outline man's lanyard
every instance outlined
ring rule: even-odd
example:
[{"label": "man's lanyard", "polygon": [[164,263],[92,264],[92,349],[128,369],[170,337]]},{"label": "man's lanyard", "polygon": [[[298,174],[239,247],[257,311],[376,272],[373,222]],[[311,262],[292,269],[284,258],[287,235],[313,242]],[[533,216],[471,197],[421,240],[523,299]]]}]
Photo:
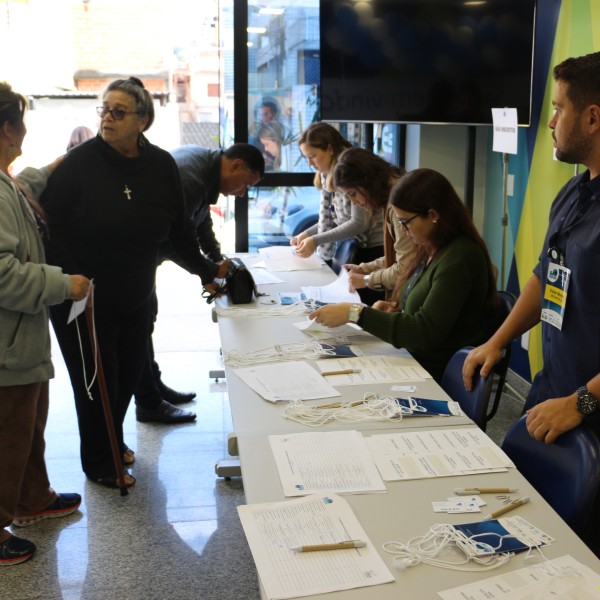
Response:
[{"label": "man's lanyard", "polygon": [[[580,223],[591,205],[594,196],[589,188],[584,184],[579,184],[579,195],[574,199],[560,221],[558,230],[550,237],[548,245],[547,255],[550,259],[547,270],[542,301],[541,320],[561,330],[566,308],[571,269],[565,266],[565,243],[572,229]],[[577,212],[572,210],[577,207]]]}]

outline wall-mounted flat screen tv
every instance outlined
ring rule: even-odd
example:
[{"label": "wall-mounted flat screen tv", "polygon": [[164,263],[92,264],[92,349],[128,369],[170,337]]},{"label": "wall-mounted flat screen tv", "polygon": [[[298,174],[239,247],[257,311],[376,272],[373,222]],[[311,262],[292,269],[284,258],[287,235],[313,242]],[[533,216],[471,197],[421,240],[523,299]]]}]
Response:
[{"label": "wall-mounted flat screen tv", "polygon": [[530,125],[535,19],[535,0],[320,0],[321,78],[321,107],[323,120],[341,122],[443,123],[485,125],[492,123],[491,108],[516,107],[520,126]]}]

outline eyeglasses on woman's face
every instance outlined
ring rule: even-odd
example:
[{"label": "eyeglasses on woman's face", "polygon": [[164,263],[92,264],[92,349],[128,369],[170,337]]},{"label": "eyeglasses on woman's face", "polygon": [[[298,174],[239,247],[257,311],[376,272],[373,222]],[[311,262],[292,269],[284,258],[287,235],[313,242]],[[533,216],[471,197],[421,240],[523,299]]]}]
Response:
[{"label": "eyeglasses on woman's face", "polygon": [[398,223],[403,227],[405,231],[409,231],[409,224],[415,219],[419,217],[422,217],[424,215],[418,213],[407,219],[403,219],[399,217],[397,217]]},{"label": "eyeglasses on woman's face", "polygon": [[138,114],[137,111],[128,111],[118,108],[111,108],[100,106],[96,107],[96,111],[99,117],[104,118],[108,114],[110,114],[114,120],[119,121],[124,119],[127,114]]}]

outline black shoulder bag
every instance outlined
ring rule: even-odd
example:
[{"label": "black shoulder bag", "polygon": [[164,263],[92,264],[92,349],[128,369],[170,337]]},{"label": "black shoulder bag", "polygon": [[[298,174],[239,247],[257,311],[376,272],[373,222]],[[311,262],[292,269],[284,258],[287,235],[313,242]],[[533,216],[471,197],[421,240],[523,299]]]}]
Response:
[{"label": "black shoulder bag", "polygon": [[239,258],[234,257],[230,259],[229,269],[225,277],[225,287],[230,301],[234,304],[244,304],[252,302],[254,296],[258,297],[259,295],[256,285],[251,273]]}]

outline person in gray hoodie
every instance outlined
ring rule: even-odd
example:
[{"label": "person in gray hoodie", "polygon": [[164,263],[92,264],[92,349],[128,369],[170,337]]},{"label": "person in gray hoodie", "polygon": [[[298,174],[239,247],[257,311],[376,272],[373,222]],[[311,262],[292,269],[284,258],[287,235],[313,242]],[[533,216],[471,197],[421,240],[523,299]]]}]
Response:
[{"label": "person in gray hoodie", "polygon": [[57,493],[50,487],[44,456],[44,432],[48,411],[48,382],[54,375],[51,359],[48,306],[69,299],[84,299],[91,283],[84,276],[64,274],[60,268],[46,265],[43,245],[44,223],[41,210],[34,199],[41,193],[53,165],[40,170],[28,168],[14,180],[9,173],[10,164],[21,154],[21,146],[26,133],[24,115],[27,103],[24,97],[14,92],[8,84],[0,82],[0,458],[0,566],[9,566],[29,560],[37,548],[34,543],[13,535],[5,529],[9,525],[26,526],[48,518],[65,516],[76,511],[81,502],[81,495],[74,493]]}]

